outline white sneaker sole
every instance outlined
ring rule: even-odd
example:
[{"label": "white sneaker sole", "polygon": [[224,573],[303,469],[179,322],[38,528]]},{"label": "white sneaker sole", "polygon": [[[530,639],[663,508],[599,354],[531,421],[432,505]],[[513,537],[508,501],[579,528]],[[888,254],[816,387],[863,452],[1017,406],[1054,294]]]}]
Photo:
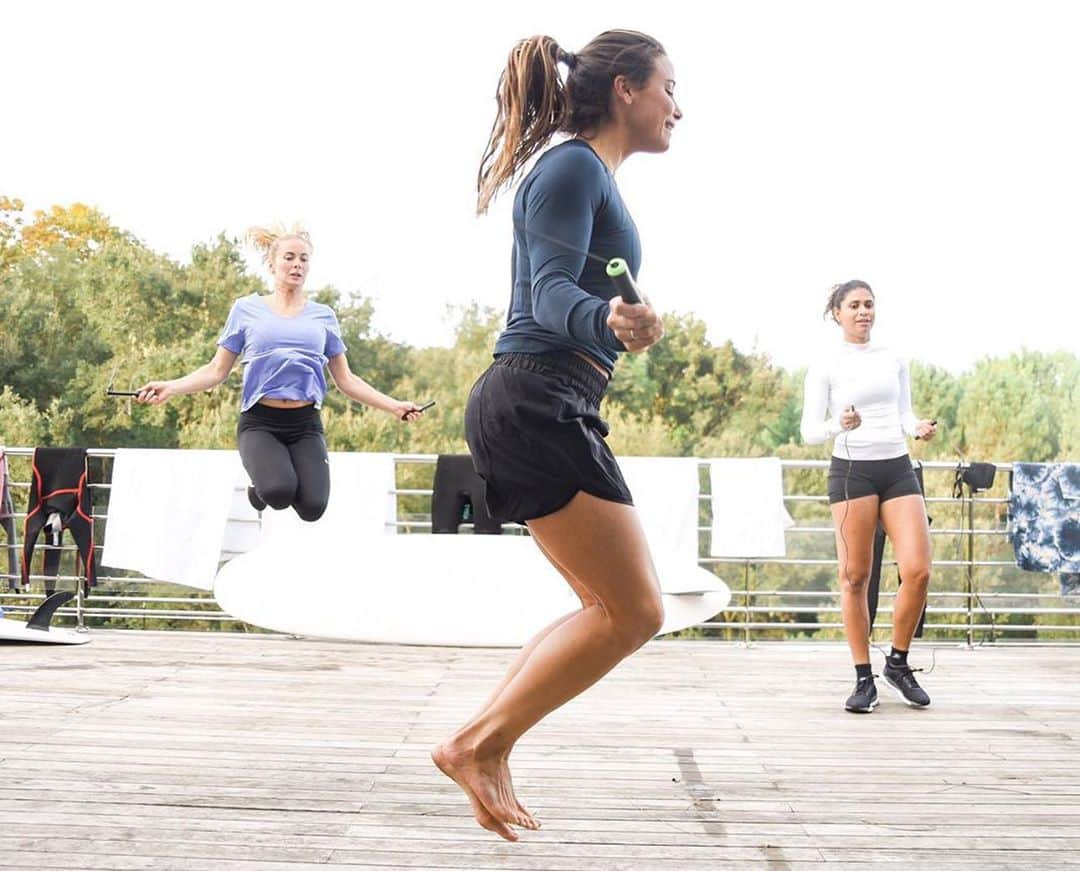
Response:
[{"label": "white sneaker sole", "polygon": [[922,709],[929,706],[929,702],[926,704],[919,704],[908,699],[900,688],[887,676],[883,675],[883,680],[902,702],[911,707],[918,709]]},{"label": "white sneaker sole", "polygon": [[875,707],[879,704],[880,698],[879,694],[871,703],[869,707],[862,708],[856,707],[850,707],[845,704],[844,708],[846,712],[859,713],[871,713]]}]

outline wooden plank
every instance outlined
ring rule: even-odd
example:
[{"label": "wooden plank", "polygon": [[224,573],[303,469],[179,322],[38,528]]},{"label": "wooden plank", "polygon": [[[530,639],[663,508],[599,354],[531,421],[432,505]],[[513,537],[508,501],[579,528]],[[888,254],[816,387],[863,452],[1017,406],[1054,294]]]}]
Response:
[{"label": "wooden plank", "polygon": [[[184,827],[184,844],[235,847],[289,849],[367,850],[371,851],[422,850],[433,854],[459,852],[464,841],[488,842],[488,835],[475,827],[446,829],[415,820],[414,825],[356,824],[335,832],[298,831],[281,827],[258,829],[211,825],[214,821],[204,821],[204,825]],[[705,830],[638,831],[627,828],[617,832],[605,827],[603,831],[568,831],[557,822],[535,842],[549,845],[557,838],[560,855],[590,857],[629,858],[706,859],[729,848],[759,848],[764,833],[758,828],[735,833],[725,824],[722,834]],[[1080,836],[1032,836],[1022,830],[1006,836],[995,830],[961,836],[954,832],[929,832],[903,828],[906,850],[1026,850],[1036,857],[1080,850]],[[15,848],[25,847],[26,840],[55,843],[71,839],[99,842],[119,841],[142,844],[150,850],[177,842],[177,829],[170,826],[145,827],[122,821],[109,825],[70,821],[48,823],[29,821],[7,830],[21,841]],[[886,837],[896,837],[901,828],[836,829],[807,831],[795,826],[781,831],[774,827],[767,835],[769,845],[786,850],[829,848],[875,848]]]},{"label": "wooden plank", "polygon": [[463,796],[428,761],[429,747],[469,716],[513,657],[512,651],[405,648],[219,634],[95,632],[94,644],[59,652],[19,648],[0,649],[0,806],[0,854],[5,868],[232,868],[301,871],[308,868],[593,869],[823,868],[875,861],[947,868],[1073,867],[1080,852],[1080,778],[1063,762],[1080,736],[1080,652],[1057,648],[935,649],[935,670],[924,681],[935,699],[931,710],[914,712],[887,698],[871,718],[846,715],[839,707],[850,686],[846,651],[838,646],[652,643],[597,686],[532,730],[514,753],[515,786],[546,827],[508,845],[475,825]]}]

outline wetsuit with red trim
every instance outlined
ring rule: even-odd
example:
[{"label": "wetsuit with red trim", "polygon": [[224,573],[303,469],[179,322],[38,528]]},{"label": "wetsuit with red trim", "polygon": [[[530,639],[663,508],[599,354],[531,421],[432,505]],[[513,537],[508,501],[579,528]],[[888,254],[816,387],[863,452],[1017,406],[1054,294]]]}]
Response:
[{"label": "wetsuit with red trim", "polygon": [[14,510],[9,488],[7,458],[3,448],[0,448],[0,527],[5,531],[7,543],[5,549],[7,553],[8,579],[12,589],[16,591],[19,580],[19,569],[18,550],[15,532]]},{"label": "wetsuit with red trim", "polygon": [[59,549],[62,530],[68,529],[75,541],[85,572],[87,587],[96,583],[92,510],[85,448],[36,448],[33,455],[31,489],[24,531],[21,580],[24,588],[29,586],[30,563],[36,541],[42,530],[47,530],[48,545],[43,558],[43,575],[54,578],[59,572],[61,553]]}]

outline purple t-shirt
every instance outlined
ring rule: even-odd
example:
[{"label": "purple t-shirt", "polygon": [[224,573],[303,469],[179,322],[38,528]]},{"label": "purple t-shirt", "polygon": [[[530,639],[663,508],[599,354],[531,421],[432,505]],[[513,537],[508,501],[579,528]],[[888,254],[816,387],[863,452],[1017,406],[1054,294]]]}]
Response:
[{"label": "purple t-shirt", "polygon": [[281,399],[312,401],[320,408],[327,388],[324,370],[329,359],[345,352],[338,321],[331,307],[309,300],[301,312],[291,317],[279,316],[267,305],[267,297],[253,294],[235,301],[217,344],[242,357],[241,362],[244,367],[241,411],[246,411],[262,397]]}]

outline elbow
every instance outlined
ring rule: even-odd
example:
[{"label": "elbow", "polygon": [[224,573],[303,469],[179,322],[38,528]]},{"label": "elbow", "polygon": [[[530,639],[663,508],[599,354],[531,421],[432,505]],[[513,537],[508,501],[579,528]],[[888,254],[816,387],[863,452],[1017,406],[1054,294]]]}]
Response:
[{"label": "elbow", "polygon": [[808,426],[805,422],[800,427],[800,434],[804,443],[808,445],[815,445],[823,443],[825,439],[819,429]]},{"label": "elbow", "polygon": [[535,322],[546,330],[552,333],[563,336],[570,336],[570,331],[568,322],[564,314],[551,311],[549,307],[534,304],[533,313],[533,318]]},{"label": "elbow", "polygon": [[231,371],[231,367],[225,367],[218,365],[212,366],[208,370],[208,374],[212,382],[208,385],[207,389],[213,389],[220,385],[226,381]]},{"label": "elbow", "polygon": [[549,331],[561,334],[565,332],[565,320],[559,317],[559,313],[551,303],[551,293],[547,291],[543,281],[537,281],[533,286],[531,302],[532,306],[532,317],[535,322]]},{"label": "elbow", "polygon": [[574,314],[576,307],[572,292],[573,283],[568,276],[555,274],[545,274],[533,280],[531,299],[533,320],[545,329],[558,335],[574,338]]},{"label": "elbow", "polygon": [[352,401],[365,402],[366,398],[363,389],[365,382],[350,371],[340,375],[331,374],[330,382],[339,392]]}]

